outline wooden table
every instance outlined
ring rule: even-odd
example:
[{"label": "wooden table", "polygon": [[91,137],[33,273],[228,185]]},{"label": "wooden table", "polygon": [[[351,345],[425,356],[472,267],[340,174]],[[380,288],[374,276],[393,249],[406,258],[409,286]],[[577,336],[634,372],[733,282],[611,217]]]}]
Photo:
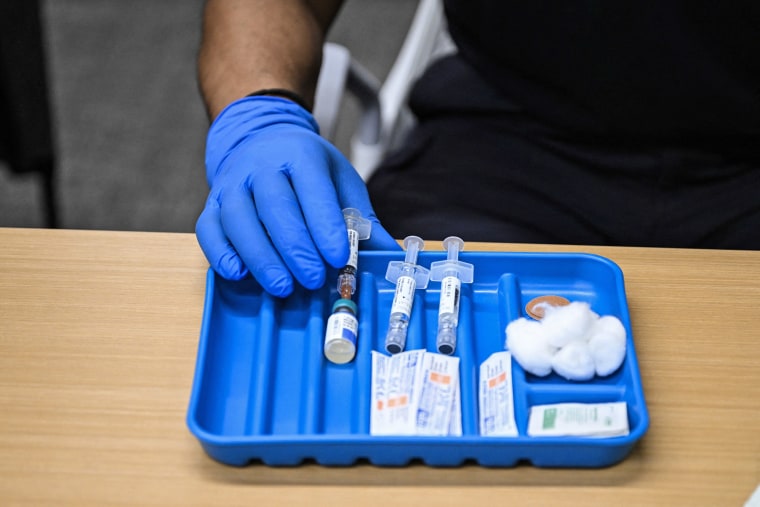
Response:
[{"label": "wooden table", "polygon": [[625,273],[633,331],[651,422],[649,431],[626,460],[610,468],[589,470],[539,469],[528,466],[505,469],[485,469],[474,465],[451,469],[436,469],[418,465],[401,468],[378,468],[365,464],[341,469],[309,465],[294,468],[228,467],[209,459],[184,424],[195,364],[207,266],[193,235],[185,234],[0,229],[0,505],[260,505],[391,505],[395,506],[578,505],[743,505],[760,482],[760,252],[478,244],[468,244],[468,250],[583,251],[601,254],[618,263]]}]

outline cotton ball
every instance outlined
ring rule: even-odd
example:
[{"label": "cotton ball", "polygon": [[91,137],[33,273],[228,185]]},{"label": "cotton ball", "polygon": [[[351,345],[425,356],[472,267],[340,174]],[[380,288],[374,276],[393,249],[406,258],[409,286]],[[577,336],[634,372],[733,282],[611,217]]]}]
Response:
[{"label": "cotton ball", "polygon": [[589,341],[589,347],[594,360],[596,373],[601,376],[605,376],[609,375],[619,368],[623,361],[626,351],[626,332],[624,327],[620,320],[614,316],[608,315],[600,318],[594,326],[591,333],[591,337]]},{"label": "cotton ball", "polygon": [[541,321],[550,344],[557,348],[561,348],[573,341],[578,340],[587,340],[593,326],[598,318],[598,315],[590,309],[590,305],[585,302],[573,302],[568,305],[556,307],[549,307],[544,317]]},{"label": "cotton ball", "polygon": [[520,318],[511,322],[506,329],[506,347],[523,369],[537,376],[547,376],[551,371],[552,357],[556,350],[548,344],[540,322],[535,321],[524,318]]},{"label": "cotton ball", "polygon": [[591,379],[595,373],[595,364],[588,343],[582,340],[576,340],[569,343],[558,351],[557,351],[552,360],[552,367],[556,373],[569,380],[583,381]]}]

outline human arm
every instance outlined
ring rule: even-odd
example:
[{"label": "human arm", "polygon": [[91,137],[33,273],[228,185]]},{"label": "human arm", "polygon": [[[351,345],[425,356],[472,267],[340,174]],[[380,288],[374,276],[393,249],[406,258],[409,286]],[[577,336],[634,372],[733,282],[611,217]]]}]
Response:
[{"label": "human arm", "polygon": [[256,90],[267,89],[288,89],[300,95],[309,106],[313,105],[313,98],[322,56],[322,46],[328,29],[342,4],[341,0],[208,0],[204,9],[203,36],[198,61],[199,83],[209,115],[212,120],[230,103]]},{"label": "human arm", "polygon": [[294,279],[308,289],[318,288],[324,283],[326,264],[341,268],[348,259],[348,240],[341,210],[347,207],[357,208],[373,222],[372,237],[362,246],[377,249],[399,248],[376,219],[363,181],[339,151],[318,135],[318,127],[307,110],[286,98],[270,97],[244,98],[252,92],[263,89],[285,89],[300,95],[308,107],[312,104],[326,30],[339,9],[340,1],[254,0],[208,0],[204,14],[203,40],[199,57],[199,81],[208,112],[213,121],[207,141],[206,168],[211,192],[196,226],[198,240],[212,267],[224,278],[239,279],[251,272],[266,290],[278,296],[287,296],[293,289]]}]

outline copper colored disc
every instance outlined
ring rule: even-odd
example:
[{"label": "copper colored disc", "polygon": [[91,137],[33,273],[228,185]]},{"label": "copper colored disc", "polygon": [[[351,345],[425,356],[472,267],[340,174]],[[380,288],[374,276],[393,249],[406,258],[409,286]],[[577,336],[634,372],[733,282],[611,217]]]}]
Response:
[{"label": "copper colored disc", "polygon": [[537,320],[541,320],[545,314],[546,306],[565,306],[570,304],[569,300],[563,297],[554,295],[546,295],[537,297],[528,302],[525,308],[526,312],[532,317]]}]

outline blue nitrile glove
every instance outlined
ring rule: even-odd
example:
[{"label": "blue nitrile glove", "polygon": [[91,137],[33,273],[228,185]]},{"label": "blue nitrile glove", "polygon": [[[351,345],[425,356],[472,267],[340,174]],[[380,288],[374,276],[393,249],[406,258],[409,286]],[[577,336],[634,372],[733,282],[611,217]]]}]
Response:
[{"label": "blue nitrile glove", "polygon": [[279,97],[259,96],[241,99],[229,105],[212,124],[207,137],[206,158],[207,178],[211,192],[196,225],[197,238],[212,268],[225,279],[235,280],[243,278],[250,272],[265,290],[276,296],[286,296],[293,291],[293,277],[307,289],[320,288],[325,281],[326,263],[339,269],[348,261],[349,246],[342,209],[353,206],[372,222],[371,238],[361,243],[363,248],[395,250],[401,248],[380,224],[373,211],[365,184],[346,158],[333,145],[318,135],[318,126],[310,113],[292,101]]}]

